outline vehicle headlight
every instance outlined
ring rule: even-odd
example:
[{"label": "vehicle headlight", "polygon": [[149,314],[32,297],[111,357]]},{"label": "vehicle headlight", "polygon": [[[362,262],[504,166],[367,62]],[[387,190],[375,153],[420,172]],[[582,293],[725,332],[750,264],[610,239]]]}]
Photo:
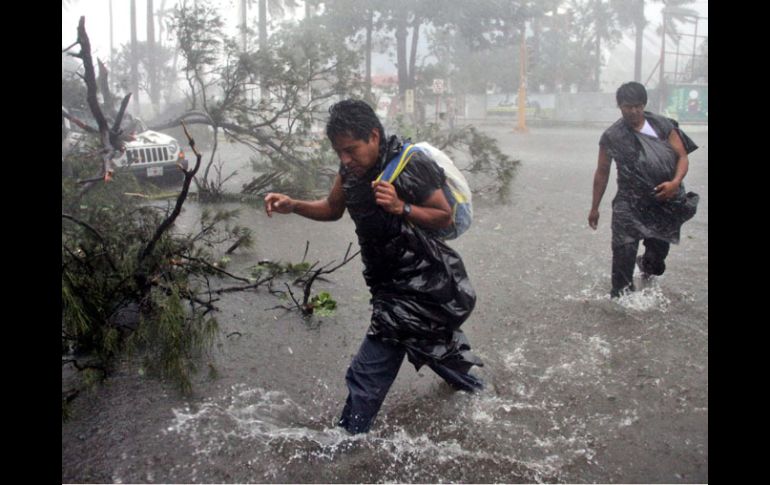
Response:
[{"label": "vehicle headlight", "polygon": [[176,154],[179,149],[179,146],[177,142],[176,141],[172,141],[169,146],[169,149],[172,154]]}]

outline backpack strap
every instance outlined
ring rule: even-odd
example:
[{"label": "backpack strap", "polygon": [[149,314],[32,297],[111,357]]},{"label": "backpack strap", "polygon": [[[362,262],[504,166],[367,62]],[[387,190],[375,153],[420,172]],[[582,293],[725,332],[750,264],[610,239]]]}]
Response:
[{"label": "backpack strap", "polygon": [[382,179],[390,183],[394,181],[403,170],[415,152],[415,150],[420,151],[414,144],[405,144],[403,147],[401,152],[389,161],[382,173],[374,181],[379,181]]}]

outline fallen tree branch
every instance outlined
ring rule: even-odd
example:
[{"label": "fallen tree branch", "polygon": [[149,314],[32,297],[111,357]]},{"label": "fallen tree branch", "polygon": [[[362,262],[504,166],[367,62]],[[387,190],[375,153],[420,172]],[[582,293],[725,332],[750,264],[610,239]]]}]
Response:
[{"label": "fallen tree branch", "polygon": [[296,167],[307,172],[310,170],[307,163],[286,152],[283,148],[272,140],[260,130],[243,127],[234,123],[217,121],[211,118],[206,112],[197,111],[190,111],[173,120],[149,127],[153,130],[159,130],[171,128],[178,126],[184,122],[191,124],[202,124],[223,129],[225,133],[231,136],[230,132],[243,136],[248,136],[255,139],[260,143],[272,149],[280,155],[287,161]]},{"label": "fallen tree branch", "polygon": [[257,288],[263,284],[272,280],[277,275],[271,275],[267,277],[252,284],[244,286],[222,288],[212,291],[212,293],[220,294],[225,293],[229,293],[239,291],[243,291]]},{"label": "fallen tree branch", "polygon": [[98,79],[104,103],[104,106],[110,116],[115,116],[115,110],[113,97],[109,88],[108,76],[109,77],[107,68],[101,60],[97,58],[99,73]]},{"label": "fallen tree branch", "polygon": [[[348,263],[360,253],[360,250],[350,255],[352,244],[350,242],[342,262],[330,268],[335,261],[333,261],[317,269],[312,269],[319,263],[316,262],[299,277],[294,280],[294,284],[303,283],[303,301],[300,303],[292,291],[288,283],[285,283],[289,295],[298,310],[305,316],[312,314],[315,310],[310,302],[310,296],[313,283],[324,275],[332,273]],[[305,254],[303,257],[304,262],[309,244],[307,240]],[[310,274],[310,277],[304,280],[305,276]],[[279,292],[270,289],[274,294]]]},{"label": "fallen tree branch", "polygon": [[68,52],[71,49],[77,45],[80,42],[76,41],[74,43],[67,47],[63,49],[62,48],[62,53]]},{"label": "fallen tree branch", "polygon": [[98,129],[92,127],[78,118],[72,115],[63,109],[62,110],[62,116],[69,120],[76,125],[88,133],[95,134],[99,133]]},{"label": "fallen tree branch", "polygon": [[106,242],[104,238],[93,226],[70,215],[62,212],[62,218],[65,219],[70,220],[76,223],[89,230],[103,243]]},{"label": "fallen tree branch", "polygon": [[[98,88],[91,53],[90,41],[85,28],[85,16],[81,16],[77,28],[78,35],[76,44],[80,44],[81,50],[76,56],[82,60],[84,68],[84,74],[82,78],[87,86],[87,104],[97,123],[101,144],[102,171],[100,177],[106,182],[111,180],[113,171],[112,160],[117,153],[121,153],[124,147],[120,142],[118,137],[112,134],[97,99]],[[94,178],[79,182],[84,186],[81,192],[81,196],[91,188],[97,179]]]},{"label": "fallen tree branch", "polygon": [[292,300],[295,304],[297,308],[303,315],[307,315],[312,313],[312,308],[307,306],[307,302],[306,300],[305,305],[301,305],[294,295],[288,283],[284,283]]},{"label": "fallen tree branch", "polygon": [[247,240],[249,236],[241,236],[234,242],[225,252],[226,255],[229,255],[237,249],[243,242]]},{"label": "fallen tree branch", "polygon": [[352,245],[352,241],[348,247],[342,262],[330,269],[325,269],[335,261],[333,261],[313,272],[309,279],[304,283],[304,293],[303,306],[308,307],[312,284],[319,276],[332,273],[348,263],[360,253],[360,249],[353,254],[349,256]]},{"label": "fallen tree branch", "polygon": [[250,284],[251,281],[245,278],[234,275],[228,272],[201,259],[183,255],[181,255],[181,258],[201,264],[217,272],[225,275],[237,280],[245,282]]},{"label": "fallen tree branch", "polygon": [[196,156],[196,164],[192,170],[184,171],[185,177],[180,194],[177,198],[175,206],[171,213],[158,227],[149,242],[139,254],[139,261],[141,262],[151,253],[163,234],[175,221],[181,212],[182,206],[187,197],[192,179],[200,168],[202,156],[195,146],[195,142],[183,121],[182,123],[186,137],[187,136],[189,144]]}]

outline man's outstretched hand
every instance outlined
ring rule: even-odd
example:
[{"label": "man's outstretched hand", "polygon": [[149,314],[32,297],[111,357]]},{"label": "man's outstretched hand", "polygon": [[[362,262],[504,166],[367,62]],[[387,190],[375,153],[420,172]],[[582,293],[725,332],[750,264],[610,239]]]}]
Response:
[{"label": "man's outstretched hand", "polygon": [[273,211],[283,214],[288,214],[294,212],[295,201],[286,195],[277,193],[268,193],[265,198],[265,210],[269,218],[272,217]]}]

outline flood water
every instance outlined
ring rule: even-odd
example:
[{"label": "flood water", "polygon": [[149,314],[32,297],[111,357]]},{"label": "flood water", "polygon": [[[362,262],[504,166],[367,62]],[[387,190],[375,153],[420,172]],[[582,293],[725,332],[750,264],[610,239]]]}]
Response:
[{"label": "flood water", "polygon": [[[314,286],[314,291],[329,291],[339,304],[335,315],[305,321],[294,312],[266,309],[282,303],[264,290],[223,295],[217,316],[222,332],[211,354],[219,377],[196,376],[193,396],[184,398],[171,386],[126,370],[73,403],[73,418],[62,425],[62,482],[165,483],[241,483],[464,482],[485,483],[624,482],[707,483],[708,475],[708,127],[683,127],[701,148],[691,154],[686,188],[701,195],[697,215],[683,226],[681,244],[672,246],[665,273],[632,296],[610,301],[610,223],[615,171],[602,203],[599,230],[590,230],[587,220],[601,128],[535,128],[521,135],[502,125],[481,127],[500,141],[503,152],[522,161],[507,204],[477,203],[472,229],[451,244],[461,253],[478,296],[476,310],[463,328],[485,366],[476,372],[488,383],[485,391],[472,395],[453,391],[426,367],[418,373],[406,360],[369,435],[349,436],[333,427],[346,397],[344,374],[368,327],[370,308],[358,258]],[[254,229],[254,247],[234,253],[228,270],[241,273],[261,259],[299,262],[309,239],[308,261],[339,261],[355,237],[349,216],[332,223],[312,222],[293,215],[268,218],[258,209],[243,206],[238,222]],[[178,230],[191,228],[201,207],[189,202]]]}]

